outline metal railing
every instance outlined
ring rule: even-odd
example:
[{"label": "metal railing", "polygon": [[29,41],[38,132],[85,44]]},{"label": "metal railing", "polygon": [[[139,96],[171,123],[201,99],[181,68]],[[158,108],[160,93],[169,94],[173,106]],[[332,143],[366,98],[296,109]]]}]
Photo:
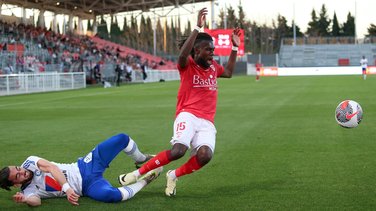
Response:
[{"label": "metal railing", "polygon": [[11,95],[33,93],[41,92],[58,91],[75,89],[86,88],[86,78],[85,73],[81,72],[59,73],[55,72],[55,73],[29,74],[18,74],[0,75],[0,96],[7,95]]}]

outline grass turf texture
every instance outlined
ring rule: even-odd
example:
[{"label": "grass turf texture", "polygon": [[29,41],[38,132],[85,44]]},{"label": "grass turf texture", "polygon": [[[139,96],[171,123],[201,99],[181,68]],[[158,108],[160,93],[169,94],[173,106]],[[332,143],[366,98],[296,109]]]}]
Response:
[{"label": "grass turf texture", "polygon": [[[80,198],[80,207],[72,207],[65,198],[44,200],[38,210],[115,210],[123,209],[136,210],[303,210],[371,210],[375,208],[376,143],[375,139],[376,115],[376,76],[369,76],[365,82],[358,76],[318,76],[314,77],[267,77],[256,83],[253,77],[235,77],[229,80],[219,79],[219,99],[216,119],[217,135],[216,151],[213,160],[205,167],[199,171],[179,179],[176,198],[164,197],[165,171],[178,167],[187,160],[187,156],[166,166],[160,178],[148,186],[127,202],[112,204],[96,202],[88,198]],[[0,135],[1,156],[0,167],[7,165],[20,165],[28,155],[37,155],[56,162],[75,162],[77,157],[83,156],[99,143],[112,135],[122,132],[130,134],[143,152],[154,153],[170,148],[169,141],[172,135],[172,127],[175,109],[176,95],[179,83],[173,82],[130,85],[106,89],[97,87],[74,91],[0,97]],[[337,105],[344,99],[351,99],[360,103],[364,112],[364,119],[356,129],[345,129],[337,125],[334,118],[334,112]],[[133,162],[122,152],[112,163],[104,175],[113,185],[117,186],[117,175],[134,170]],[[27,206],[13,203],[10,196],[17,191],[13,188],[11,192],[0,190],[0,209],[15,210],[28,210]]]}]

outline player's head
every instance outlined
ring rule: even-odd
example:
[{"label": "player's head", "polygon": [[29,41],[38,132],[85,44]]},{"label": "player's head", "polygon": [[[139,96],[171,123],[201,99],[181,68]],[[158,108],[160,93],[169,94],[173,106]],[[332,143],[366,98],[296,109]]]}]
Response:
[{"label": "player's head", "polygon": [[[214,46],[212,37],[209,34],[205,33],[198,33],[194,43],[194,46],[191,51],[191,55],[194,60],[201,66],[207,68],[212,64],[214,53]],[[181,48],[186,40],[186,39],[179,43],[179,48]]]},{"label": "player's head", "polygon": [[32,180],[33,176],[33,172],[24,168],[17,166],[7,166],[0,170],[0,187],[9,191],[11,186],[20,186],[27,183]]},{"label": "player's head", "polygon": [[14,185],[13,184],[10,180],[9,182],[9,177],[10,171],[9,167],[4,167],[4,168],[0,170],[0,187],[6,190],[10,191],[10,187]]}]

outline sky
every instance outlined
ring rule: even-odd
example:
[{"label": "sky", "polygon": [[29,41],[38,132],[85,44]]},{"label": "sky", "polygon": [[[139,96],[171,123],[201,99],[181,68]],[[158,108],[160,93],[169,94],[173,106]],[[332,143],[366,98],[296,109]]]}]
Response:
[{"label": "sky", "polygon": [[[187,22],[183,20],[190,20],[192,24],[196,24],[197,15],[197,11],[203,7],[207,7],[209,10],[208,19],[209,23],[213,14],[217,23],[218,21],[219,10],[231,6],[236,10],[236,16],[237,14],[237,8],[240,2],[241,3],[246,14],[246,19],[259,24],[267,24],[268,26],[272,26],[272,20],[277,20],[278,13],[283,16],[288,20],[288,25],[292,26],[292,21],[295,16],[295,22],[300,28],[302,32],[305,32],[311,19],[311,13],[314,8],[318,16],[320,12],[322,5],[325,4],[329,18],[332,19],[335,11],[340,24],[346,22],[348,13],[355,17],[357,38],[362,38],[368,33],[367,30],[371,23],[376,24],[376,16],[375,12],[376,4],[376,0],[216,0],[213,12],[212,10],[210,2],[185,5],[171,11],[167,7],[162,14],[168,13],[169,16],[180,16],[182,25]],[[15,9],[9,9],[7,6],[3,5],[1,13],[10,15],[10,10],[11,10],[15,13],[20,13]],[[45,14],[47,27],[49,27],[48,22],[51,21],[53,16],[50,14]],[[122,28],[124,15],[118,17],[119,26]],[[63,25],[61,15],[59,15],[60,28]],[[82,27],[86,28],[86,22],[84,22]],[[108,25],[111,24],[109,18],[107,21]],[[152,12],[150,16],[155,15]],[[131,18],[127,18],[128,22]],[[29,16],[34,14],[28,14]]]},{"label": "sky", "polygon": [[342,24],[346,22],[348,13],[355,17],[357,35],[359,38],[364,37],[364,34],[368,34],[367,29],[370,25],[372,23],[376,25],[376,13],[375,15],[376,4],[376,0],[230,0],[218,0],[218,8],[225,8],[231,5],[233,8],[237,8],[240,1],[247,16],[246,19],[254,20],[258,23],[265,23],[271,26],[271,21],[272,19],[276,20],[278,14],[283,16],[288,20],[288,25],[292,25],[292,21],[295,13],[295,19],[296,25],[300,27],[301,31],[305,32],[308,25],[311,19],[311,13],[314,8],[318,16],[320,12],[322,5],[325,4],[328,16],[332,20],[335,11],[339,23]]}]

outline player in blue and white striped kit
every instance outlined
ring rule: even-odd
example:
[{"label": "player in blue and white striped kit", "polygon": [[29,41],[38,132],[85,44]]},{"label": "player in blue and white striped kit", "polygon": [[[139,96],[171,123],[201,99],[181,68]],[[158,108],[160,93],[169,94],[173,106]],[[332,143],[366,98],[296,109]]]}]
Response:
[{"label": "player in blue and white striped kit", "polygon": [[151,155],[146,155],[140,152],[135,142],[127,134],[118,134],[97,145],[93,150],[84,157],[78,159],[77,162],[70,164],[62,164],[48,161],[36,156],[31,156],[26,159],[21,166],[8,166],[0,170],[0,187],[9,191],[11,186],[21,187],[21,191],[16,193],[13,197],[14,201],[18,203],[25,203],[31,206],[37,206],[41,205],[41,199],[45,198],[60,197],[66,196],[69,202],[74,205],[78,205],[79,196],[86,196],[98,201],[107,202],[117,202],[124,201],[131,198],[144,187],[159,176],[163,169],[159,168],[139,180],[134,184],[117,188],[112,186],[103,176],[105,169],[109,167],[110,162],[122,151],[132,158],[136,164],[140,164],[151,158]]}]

